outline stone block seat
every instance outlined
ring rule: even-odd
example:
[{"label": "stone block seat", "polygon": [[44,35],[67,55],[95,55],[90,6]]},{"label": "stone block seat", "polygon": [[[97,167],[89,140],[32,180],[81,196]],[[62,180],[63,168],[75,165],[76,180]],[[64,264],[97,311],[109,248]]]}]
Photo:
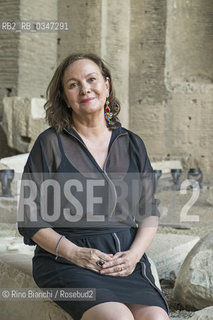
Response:
[{"label": "stone block seat", "polygon": [[[37,287],[32,277],[31,264],[34,247],[30,247],[23,245],[21,236],[17,238],[11,237],[5,237],[1,239],[0,250],[0,278],[1,288],[9,288],[13,289],[28,288],[37,288]],[[52,301],[45,300],[41,301],[19,300],[17,301],[9,299],[3,300],[1,296],[0,303],[0,319],[3,320],[36,320],[40,319],[51,320],[72,320],[72,317],[64,311]]]}]

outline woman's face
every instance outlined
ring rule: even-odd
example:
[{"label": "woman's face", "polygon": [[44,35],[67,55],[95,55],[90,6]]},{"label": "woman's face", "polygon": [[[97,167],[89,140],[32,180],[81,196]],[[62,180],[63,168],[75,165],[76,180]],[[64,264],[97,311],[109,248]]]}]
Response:
[{"label": "woman's face", "polygon": [[77,61],[76,61],[67,67],[64,74],[63,81],[64,91],[68,107],[72,108],[73,113],[73,117],[78,116],[86,116],[89,114],[93,114],[104,113],[104,107],[106,99],[109,95],[109,79],[104,79],[98,66],[92,61],[88,59],[82,59]]}]

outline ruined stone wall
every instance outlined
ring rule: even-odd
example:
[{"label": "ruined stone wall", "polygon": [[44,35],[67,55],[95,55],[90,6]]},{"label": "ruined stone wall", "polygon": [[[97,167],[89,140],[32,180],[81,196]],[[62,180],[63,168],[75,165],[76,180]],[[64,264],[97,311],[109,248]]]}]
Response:
[{"label": "ruined stone wall", "polygon": [[[11,33],[8,37],[8,33],[0,33],[0,74],[1,72],[0,81],[0,122],[2,119],[2,97],[7,96],[17,95],[17,90],[18,68],[18,53],[19,33]],[[19,0],[15,0],[11,1],[2,1],[0,5],[0,14],[1,20],[8,19],[19,19]],[[6,134],[0,126],[0,157],[3,157],[15,154],[16,152],[8,147],[6,136]]]},{"label": "ruined stone wall", "polygon": [[[19,67],[18,90],[18,95],[22,97],[28,96],[29,97],[34,97],[41,98],[45,96],[46,88],[52,76],[52,74],[56,67],[57,63],[57,32],[35,32],[37,33],[20,32],[19,51]],[[40,0],[20,0],[20,20],[34,20],[38,21],[53,20],[57,20],[58,13],[57,12],[57,0],[46,1]]]},{"label": "ruined stone wall", "polygon": [[59,36],[58,57],[58,61],[60,61],[64,58],[71,53],[86,51],[87,52],[94,52],[100,55],[101,31],[100,33],[101,19],[101,14],[102,0],[79,0],[77,4],[75,0],[66,0],[62,1],[58,0],[58,20],[68,20],[71,25],[71,29],[69,33],[60,33]]},{"label": "ruined stone wall", "polygon": [[[0,57],[0,68],[1,72],[0,83],[0,97],[7,96],[17,95],[18,70],[18,50],[19,38],[20,34],[13,32],[10,33],[6,32],[1,32],[0,37],[1,42]],[[0,14],[1,20],[19,20],[19,12],[20,14],[19,5],[20,0],[15,0],[11,1],[1,1],[0,8]],[[2,117],[2,109],[0,106],[0,120]],[[1,103],[2,106],[2,100]]]},{"label": "ruined stone wall", "polygon": [[142,137],[147,146],[149,152],[151,156],[159,152],[163,157],[167,151],[167,147],[162,140],[164,133],[164,121],[165,105],[167,97],[167,92],[164,81],[165,59],[165,46],[166,8],[167,0],[133,0],[131,4],[130,54],[130,81],[129,94],[130,116],[130,128]]},{"label": "ruined stone wall", "polygon": [[205,171],[213,169],[213,150],[211,146],[213,135],[213,62],[213,2],[210,0],[191,0],[185,1],[181,0],[177,1],[172,0],[167,2],[166,56],[165,82],[169,96],[165,118],[166,133],[164,143],[170,151],[171,157],[179,157],[187,167],[192,166],[200,167]]},{"label": "ruined stone wall", "polygon": [[211,146],[213,135],[213,54],[213,2],[209,0],[160,0],[145,0],[143,1],[131,1],[131,29],[130,62],[130,127],[135,130],[144,139],[152,160],[173,159],[180,159],[186,169],[190,167],[200,167],[204,172],[210,171],[213,166],[213,152]]},{"label": "ruined stone wall", "polygon": [[183,85],[182,90],[185,86],[185,83],[208,84],[212,84],[213,78],[213,43],[212,39],[213,35],[213,4],[212,0],[174,0],[168,1],[167,8],[167,33],[166,54],[167,66],[166,80],[171,89],[180,87]]},{"label": "ruined stone wall", "polygon": [[[13,97],[15,96],[31,98],[36,97],[40,98],[45,96],[46,88],[51,78],[53,71],[57,64],[57,33],[41,33],[19,32],[0,32],[0,41],[1,45],[0,58],[0,68],[1,72],[0,83],[0,123],[2,120],[3,107],[2,102],[4,97]],[[35,1],[31,0],[12,0],[8,1],[1,1],[0,8],[0,12],[1,20],[9,21],[50,20],[57,20],[57,0],[49,1],[45,1],[39,0]],[[8,146],[6,134],[0,126],[0,158],[18,153],[20,150],[13,149]]]}]

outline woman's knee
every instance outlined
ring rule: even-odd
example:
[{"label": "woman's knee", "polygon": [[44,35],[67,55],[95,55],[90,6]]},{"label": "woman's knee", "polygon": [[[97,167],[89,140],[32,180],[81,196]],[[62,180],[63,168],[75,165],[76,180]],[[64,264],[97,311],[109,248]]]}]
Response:
[{"label": "woman's knee", "polygon": [[159,307],[155,306],[146,306],[138,305],[132,304],[134,305],[129,304],[128,306],[130,309],[133,315],[135,320],[169,320],[168,314],[167,314],[165,310]]},{"label": "woman's knee", "polygon": [[155,309],[154,310],[150,312],[150,319],[148,318],[147,320],[169,320],[168,313],[167,315],[166,311],[159,307],[155,307]]},{"label": "woman's knee", "polygon": [[[143,319],[147,320],[169,320],[169,318],[167,314],[165,313],[167,312],[150,312],[149,316],[148,314],[146,318]],[[141,320],[144,318],[135,318],[135,320]]]},{"label": "woman's knee", "polygon": [[115,302],[105,302],[107,303],[102,303],[95,306],[91,308],[84,313],[82,319],[80,320],[130,320],[134,320],[134,318],[131,312],[127,306],[121,303]]}]

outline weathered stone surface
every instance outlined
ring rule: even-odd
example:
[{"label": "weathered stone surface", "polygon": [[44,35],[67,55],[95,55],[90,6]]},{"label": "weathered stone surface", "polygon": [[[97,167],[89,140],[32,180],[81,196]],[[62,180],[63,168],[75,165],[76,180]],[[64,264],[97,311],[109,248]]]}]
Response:
[{"label": "weathered stone surface", "polygon": [[11,169],[14,169],[16,173],[22,173],[23,171],[24,166],[27,160],[27,158],[29,154],[27,152],[26,154],[22,154],[10,157],[2,158],[0,160],[0,167],[1,165]]},{"label": "weathered stone surface", "polygon": [[210,188],[208,192],[207,199],[207,203],[213,206],[213,188]]},{"label": "weathered stone surface", "polygon": [[[1,30],[0,34],[1,50],[0,68],[1,72],[0,85],[0,122],[2,119],[3,110],[2,97],[12,97],[16,96],[29,97],[35,97],[39,98],[45,96],[46,88],[52,76],[53,69],[57,66],[57,32],[20,32]],[[0,11],[0,15],[3,22],[22,22],[31,21],[33,26],[33,21],[40,22],[49,20],[54,21],[58,21],[58,12],[57,14],[58,0],[44,1],[40,0],[36,1],[30,0],[13,0],[9,1],[1,2]],[[5,135],[2,134],[3,130],[0,129],[0,157],[11,155],[16,153],[8,147]],[[16,24],[10,24],[10,28],[16,28]]]},{"label": "weathered stone surface", "polygon": [[186,320],[186,318],[182,317],[170,317],[170,320]]},{"label": "weathered stone surface", "polygon": [[[168,79],[168,83],[176,88],[180,87],[186,82],[196,84],[212,84],[213,70],[210,66],[213,64],[213,58],[212,53],[213,45],[210,32],[208,32],[208,28],[211,28],[213,24],[212,17],[212,11],[213,9],[211,0],[206,2],[203,7],[203,0],[179,0],[177,1],[167,1],[167,33],[167,62],[166,67],[167,71],[166,78]],[[204,41],[209,44],[207,46],[203,46]],[[205,56],[205,59],[201,59],[201,56]]]},{"label": "weathered stone surface", "polygon": [[153,260],[156,266],[158,272],[159,278],[169,278],[170,272],[174,271],[176,275],[177,275],[184,260],[187,255],[194,246],[199,240],[199,237],[189,236],[185,235],[165,234],[157,234],[153,240],[150,247],[148,248],[147,253]]},{"label": "weathered stone surface", "polygon": [[0,223],[6,223],[13,224],[15,225],[17,221],[17,199],[16,197],[14,198],[0,197]]},{"label": "weathered stone surface", "polygon": [[[21,179],[22,171],[23,173],[24,166],[27,160],[27,158],[29,154],[28,153],[15,156],[0,159],[0,165],[5,166],[9,168],[14,170],[14,177],[11,183],[11,192],[13,197],[16,197],[20,192],[20,187],[19,183]],[[2,206],[1,197],[0,200],[0,209]],[[14,212],[16,211],[15,202],[14,204]],[[1,211],[0,213],[1,215]]]},{"label": "weathered stone surface", "polygon": [[0,232],[1,234],[4,229],[4,224],[6,229],[9,228],[14,232],[16,229],[17,215],[17,211],[18,197],[20,193],[20,183],[22,172],[28,156],[28,154],[23,154],[15,156],[6,158],[2,158],[0,161],[0,165],[7,168],[14,169],[15,172],[14,177],[11,184],[11,191],[12,197],[6,198],[8,197],[3,197],[1,196],[2,192],[0,186],[0,222],[1,226],[0,228]]},{"label": "weathered stone surface", "polygon": [[[11,288],[15,289],[24,288],[28,289],[37,287],[32,277],[32,269],[31,264],[34,247],[24,245],[22,238],[7,237],[5,238],[1,238],[0,249],[0,278],[1,288]],[[64,311],[53,302],[49,301],[33,301],[27,300],[19,301],[4,301],[0,300],[0,316],[1,320],[7,320],[12,319],[16,320],[23,319],[29,319],[29,315],[32,320],[43,319],[52,320],[56,320],[60,319],[65,320],[71,320],[72,318]]]},{"label": "weathered stone surface", "polygon": [[167,161],[163,160],[165,161],[155,161],[157,162],[152,161],[151,164],[154,170],[162,170],[162,174],[170,173],[171,171],[171,169],[182,169],[182,166],[181,161],[177,160],[173,160]]},{"label": "weathered stone surface", "polygon": [[213,318],[213,306],[209,307],[208,307],[196,312],[195,313],[189,320],[212,320]]},{"label": "weathered stone surface", "polygon": [[[101,31],[101,49],[100,53],[104,60],[107,61],[110,67],[117,96],[121,104],[121,110],[119,116],[119,118],[122,123],[124,127],[128,127],[129,123],[129,103],[128,99],[129,93],[129,50],[126,49],[129,47],[130,36],[129,32],[130,28],[131,10],[130,6],[131,1],[129,0],[122,1],[124,0],[102,0],[102,4]],[[120,54],[115,54],[116,51]]]},{"label": "weathered stone surface", "polygon": [[13,224],[9,223],[4,223],[0,222],[0,236],[2,240],[2,237],[6,237],[10,236],[14,237],[18,235],[19,235],[19,233],[17,229],[17,223]]},{"label": "weathered stone surface", "polygon": [[8,97],[3,99],[3,117],[2,126],[7,136],[8,145],[24,153],[28,152],[32,147],[35,140],[41,131],[45,130],[48,126],[44,119],[44,114],[41,110],[45,102],[45,99],[34,99],[15,97]]},{"label": "weathered stone surface", "polygon": [[213,112],[212,108],[213,96],[213,87],[212,56],[213,44],[211,36],[212,22],[213,2],[208,0],[205,6],[202,0],[175,1],[153,0],[131,1],[130,53],[130,86],[129,90],[130,112],[130,128],[136,132],[144,139],[149,153],[153,161],[174,159],[181,160],[183,166],[186,170],[191,167],[200,167],[205,172],[212,172],[213,149],[208,147],[212,140],[212,126]]},{"label": "weathered stone surface", "polygon": [[0,162],[0,170],[6,169],[10,168],[5,164]]},{"label": "weathered stone surface", "polygon": [[175,297],[178,302],[185,307],[193,307],[197,309],[201,309],[212,305],[213,299],[213,271],[212,267],[213,263],[213,232],[210,232],[207,236],[200,240],[195,246],[189,253],[184,262],[181,268],[176,281],[174,291]]},{"label": "weathered stone surface", "polygon": [[[17,95],[22,96],[39,97],[45,94],[45,90],[52,73],[52,68],[55,67],[57,56],[57,32],[1,32],[2,55],[1,56],[0,67],[2,74],[0,81],[0,96],[13,96]],[[52,20],[57,20],[57,1],[55,0],[44,2],[40,0],[36,2],[23,0],[22,2],[19,0],[3,2],[0,8],[0,14],[4,21],[38,21],[39,16],[39,21]]]},{"label": "weathered stone surface", "polygon": [[[18,301],[10,301],[8,298],[8,301],[0,301],[0,310],[1,320],[5,320],[12,319],[16,320],[23,319],[23,320],[28,319],[36,320],[38,319],[57,320],[59,319],[64,320],[72,320],[72,317],[69,315],[53,302],[47,301]],[[11,288],[15,289],[24,288],[24,289],[37,288],[37,287],[32,278],[31,273],[31,264],[29,259],[27,255],[23,254],[18,254],[17,252],[12,254],[1,254],[0,269],[0,276],[1,288]]]}]

